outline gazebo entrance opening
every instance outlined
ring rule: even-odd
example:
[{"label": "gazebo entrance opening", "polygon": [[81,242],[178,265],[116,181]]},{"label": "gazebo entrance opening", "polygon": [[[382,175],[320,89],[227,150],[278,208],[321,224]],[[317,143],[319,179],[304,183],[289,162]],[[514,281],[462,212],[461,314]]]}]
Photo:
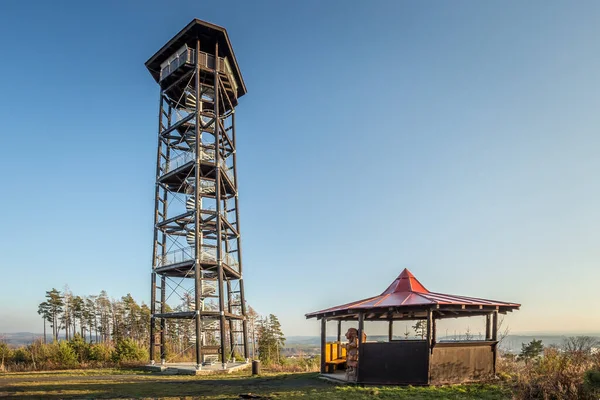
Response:
[{"label": "gazebo entrance opening", "polygon": [[[380,295],[340,306],[308,314],[306,318],[318,318],[321,322],[321,374],[326,377],[346,381],[371,384],[433,384],[456,383],[489,379],[496,375],[498,315],[520,308],[519,304],[429,292],[406,268],[395,281]],[[437,338],[437,321],[447,318],[467,317],[484,316],[486,321],[485,340],[441,341]],[[426,327],[425,340],[399,340],[394,337],[393,321],[414,321],[423,320]],[[368,326],[371,321],[388,322],[388,342],[368,340]],[[337,341],[326,342],[328,321],[337,321]],[[342,325],[346,321],[353,321],[356,327],[343,332]]]}]

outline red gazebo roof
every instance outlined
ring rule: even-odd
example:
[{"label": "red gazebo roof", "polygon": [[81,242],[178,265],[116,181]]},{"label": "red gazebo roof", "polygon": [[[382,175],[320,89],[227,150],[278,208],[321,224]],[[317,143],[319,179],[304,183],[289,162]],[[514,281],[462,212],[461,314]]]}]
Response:
[{"label": "red gazebo roof", "polygon": [[384,313],[389,317],[391,313],[399,313],[427,309],[431,309],[451,312],[455,316],[461,312],[468,312],[472,314],[475,312],[488,313],[492,310],[496,310],[502,313],[520,308],[520,304],[477,298],[438,293],[427,290],[408,269],[404,269],[401,273],[383,293],[377,296],[307,314],[306,318],[329,316],[351,315],[363,311],[378,314]]}]

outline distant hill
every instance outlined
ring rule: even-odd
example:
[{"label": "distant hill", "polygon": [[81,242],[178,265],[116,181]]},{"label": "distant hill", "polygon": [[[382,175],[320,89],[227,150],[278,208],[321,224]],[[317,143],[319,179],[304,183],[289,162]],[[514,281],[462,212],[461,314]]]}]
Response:
[{"label": "distant hill", "polygon": [[[501,344],[501,348],[505,351],[513,353],[519,353],[523,343],[529,343],[534,339],[541,340],[545,346],[554,345],[561,346],[565,338],[572,336],[592,336],[600,340],[600,334],[590,334],[572,333],[558,334],[540,333],[538,334],[520,334],[508,335]],[[290,336],[286,338],[286,348],[289,352],[294,349],[305,352],[312,353],[319,350],[320,342],[320,336]],[[387,341],[387,336],[383,335],[372,335],[367,339],[371,341]],[[452,341],[456,339],[452,336],[446,337],[437,337],[441,341]],[[327,341],[334,341],[338,339],[334,336],[327,336]],[[396,339],[402,339],[402,336],[395,336]]]},{"label": "distant hill", "polygon": [[[16,332],[12,333],[0,333],[0,341],[6,343],[12,347],[18,347],[23,345],[27,345],[38,339],[43,339],[43,334],[28,332]],[[51,335],[47,335],[47,339],[51,339]]]}]

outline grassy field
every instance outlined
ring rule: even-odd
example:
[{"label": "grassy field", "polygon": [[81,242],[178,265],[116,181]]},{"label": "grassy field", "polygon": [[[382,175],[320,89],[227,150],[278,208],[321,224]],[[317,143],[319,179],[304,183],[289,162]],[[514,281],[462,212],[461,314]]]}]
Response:
[{"label": "grassy field", "polygon": [[158,375],[135,370],[113,370],[91,370],[36,373],[12,373],[0,374],[0,398],[43,398],[47,399],[90,398],[168,398],[236,399],[245,394],[258,395],[262,398],[281,399],[309,398],[314,399],[418,399],[475,399],[492,400],[509,399],[511,396],[499,386],[489,385],[471,385],[440,387],[364,387],[336,385],[319,379],[316,373],[274,374],[266,374],[254,378],[247,372],[229,375],[207,376],[176,376]]}]

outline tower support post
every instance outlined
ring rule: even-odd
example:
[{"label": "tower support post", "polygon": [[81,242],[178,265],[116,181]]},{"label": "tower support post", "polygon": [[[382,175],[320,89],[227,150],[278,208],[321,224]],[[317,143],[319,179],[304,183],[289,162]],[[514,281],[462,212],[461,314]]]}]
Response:
[{"label": "tower support post", "polygon": [[201,258],[202,254],[202,242],[200,238],[202,234],[201,227],[201,213],[200,209],[201,185],[201,154],[202,154],[200,125],[202,121],[201,111],[200,107],[201,103],[200,98],[200,56],[200,40],[196,40],[195,86],[196,97],[195,112],[195,142],[195,166],[194,171],[195,175],[194,196],[194,249],[195,259],[194,264],[195,294],[194,298],[195,306],[195,331],[196,339],[195,343],[196,363],[196,369],[201,369],[202,365],[202,307],[202,280]]}]

